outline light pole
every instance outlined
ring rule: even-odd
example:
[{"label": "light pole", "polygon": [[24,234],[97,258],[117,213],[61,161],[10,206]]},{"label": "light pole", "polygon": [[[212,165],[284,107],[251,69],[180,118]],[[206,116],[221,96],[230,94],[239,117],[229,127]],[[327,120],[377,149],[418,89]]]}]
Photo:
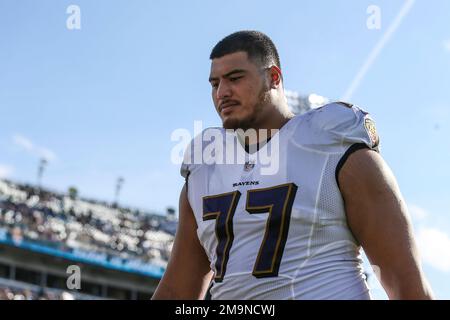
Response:
[{"label": "light pole", "polygon": [[41,188],[41,184],[44,171],[48,163],[48,161],[44,158],[42,158],[39,163],[38,171],[37,176],[37,184],[39,189]]},{"label": "light pole", "polygon": [[115,191],[115,197],[114,204],[117,208],[118,205],[119,195],[123,185],[124,181],[125,181],[124,178],[120,177],[117,179]]}]

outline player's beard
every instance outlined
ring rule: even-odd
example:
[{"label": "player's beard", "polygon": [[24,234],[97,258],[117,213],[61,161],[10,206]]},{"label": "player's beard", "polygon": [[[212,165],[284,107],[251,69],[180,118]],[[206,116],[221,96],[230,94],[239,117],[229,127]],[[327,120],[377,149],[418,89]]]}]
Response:
[{"label": "player's beard", "polygon": [[251,128],[257,129],[258,117],[261,114],[264,107],[266,105],[270,102],[270,94],[268,89],[264,85],[259,92],[257,101],[255,105],[251,114],[244,118],[237,118],[231,117],[223,122],[223,129],[230,129],[234,130],[241,129],[245,131]]}]

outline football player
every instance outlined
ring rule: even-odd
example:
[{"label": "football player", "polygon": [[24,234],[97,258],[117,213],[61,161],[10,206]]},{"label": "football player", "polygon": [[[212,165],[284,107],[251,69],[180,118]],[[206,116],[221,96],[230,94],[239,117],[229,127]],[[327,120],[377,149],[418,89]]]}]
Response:
[{"label": "football player", "polygon": [[[180,196],[178,229],[167,269],[152,299],[203,299],[211,282],[211,299],[370,299],[371,295],[365,279],[360,252],[362,246],[372,265],[379,267],[382,284],[390,299],[431,299],[433,295],[422,270],[405,202],[393,174],[379,153],[379,140],[372,117],[361,108],[344,102],[334,102],[296,117],[290,112],[284,92],[282,71],[276,47],[265,34],[255,31],[240,31],[227,36],[214,47],[211,54],[210,80],[214,105],[224,127],[205,129],[189,146],[180,172],[187,179]],[[236,145],[236,153],[244,156],[245,162],[224,163],[213,159],[212,153],[206,151],[211,136],[215,136],[216,150],[231,151],[230,145]],[[261,158],[269,153],[275,169],[264,174]],[[194,161],[195,147],[210,159],[203,158],[201,163]],[[257,129],[256,140],[246,139],[245,132]],[[261,133],[264,129],[269,130],[266,135]]]}]

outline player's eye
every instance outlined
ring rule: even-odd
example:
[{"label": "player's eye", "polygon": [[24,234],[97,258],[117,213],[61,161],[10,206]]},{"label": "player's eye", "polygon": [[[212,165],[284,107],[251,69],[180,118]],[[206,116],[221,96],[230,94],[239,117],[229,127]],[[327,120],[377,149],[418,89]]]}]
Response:
[{"label": "player's eye", "polygon": [[240,76],[238,77],[231,77],[228,79],[232,82],[235,82],[243,77],[244,76]]},{"label": "player's eye", "polygon": [[211,82],[211,87],[215,89],[217,89],[218,85],[218,83],[214,83],[216,82],[212,83]]}]

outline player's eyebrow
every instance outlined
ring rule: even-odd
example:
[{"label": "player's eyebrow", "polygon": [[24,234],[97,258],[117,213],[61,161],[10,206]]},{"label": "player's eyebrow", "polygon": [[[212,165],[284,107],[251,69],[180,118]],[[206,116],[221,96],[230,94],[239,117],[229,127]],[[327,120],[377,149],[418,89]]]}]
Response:
[{"label": "player's eyebrow", "polygon": [[[244,73],[247,71],[243,69],[235,69],[231,71],[222,76],[222,77],[226,78],[231,76],[237,73]],[[216,77],[209,77],[209,82],[214,81],[219,79]]]}]

